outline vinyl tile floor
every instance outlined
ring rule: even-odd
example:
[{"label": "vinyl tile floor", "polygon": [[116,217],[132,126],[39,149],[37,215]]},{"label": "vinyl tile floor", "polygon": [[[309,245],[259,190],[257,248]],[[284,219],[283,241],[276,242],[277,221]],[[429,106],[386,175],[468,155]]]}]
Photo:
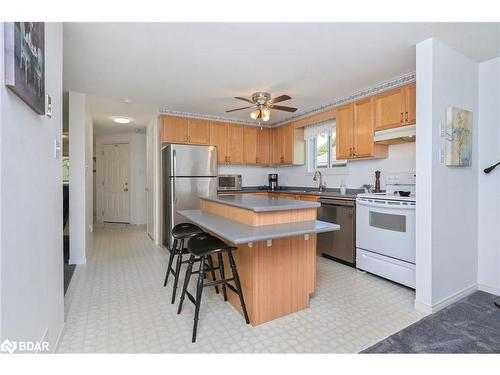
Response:
[{"label": "vinyl tile floor", "polygon": [[[186,300],[181,316],[176,314],[177,304],[170,305],[172,282],[164,289],[163,284],[168,256],[167,251],[155,245],[145,232],[144,227],[112,225],[94,230],[86,265],[77,266],[65,298],[66,323],[58,348],[58,353],[357,353],[421,319],[424,315],[413,308],[414,291],[375,276],[359,272],[352,268],[323,258],[318,258],[318,278],[317,291],[311,299],[310,308],[255,327],[245,324],[243,317],[228,303],[224,303],[212,288],[205,288],[200,313],[197,343],[191,343],[194,306]],[[189,290],[194,290],[193,279]]]}]

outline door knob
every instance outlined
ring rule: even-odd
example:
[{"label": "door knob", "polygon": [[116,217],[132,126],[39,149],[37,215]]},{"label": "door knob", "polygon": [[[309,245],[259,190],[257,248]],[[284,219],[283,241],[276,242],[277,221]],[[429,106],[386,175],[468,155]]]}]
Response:
[{"label": "door knob", "polygon": [[124,189],[122,190],[126,192],[130,189],[126,188]]}]

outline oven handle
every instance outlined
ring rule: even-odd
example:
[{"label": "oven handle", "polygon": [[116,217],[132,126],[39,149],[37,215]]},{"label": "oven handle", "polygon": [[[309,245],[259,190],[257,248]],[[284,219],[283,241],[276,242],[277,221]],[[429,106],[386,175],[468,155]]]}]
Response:
[{"label": "oven handle", "polygon": [[359,205],[370,207],[384,208],[391,209],[415,210],[416,206],[415,204],[411,205],[405,205],[398,203],[389,204],[387,203],[378,203],[373,201],[371,202],[359,199],[357,199],[356,202]]}]

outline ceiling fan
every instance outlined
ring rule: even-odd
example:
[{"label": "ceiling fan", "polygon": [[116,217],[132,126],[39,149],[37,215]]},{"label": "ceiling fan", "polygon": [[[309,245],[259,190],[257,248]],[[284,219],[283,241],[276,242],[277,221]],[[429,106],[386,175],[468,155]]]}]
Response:
[{"label": "ceiling fan", "polygon": [[253,104],[250,106],[238,108],[226,111],[227,112],[232,112],[250,108],[257,108],[250,113],[250,117],[255,120],[260,120],[265,122],[270,120],[270,110],[273,109],[290,112],[294,112],[298,109],[296,108],[278,105],[275,104],[291,99],[291,97],[285,94],[279,96],[275,98],[271,98],[270,94],[266,92],[257,92],[253,93],[251,99],[246,98],[242,97],[235,97],[235,99],[243,100],[244,101]]}]

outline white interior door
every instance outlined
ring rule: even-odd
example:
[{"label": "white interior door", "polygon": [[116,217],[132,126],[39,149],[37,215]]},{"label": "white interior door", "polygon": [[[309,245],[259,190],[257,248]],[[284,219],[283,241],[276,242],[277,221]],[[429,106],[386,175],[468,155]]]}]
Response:
[{"label": "white interior door", "polygon": [[147,174],[146,188],[147,200],[147,232],[150,237],[154,239],[154,213],[153,190],[153,138],[151,128],[148,128],[147,134],[146,138],[147,138]]},{"label": "white interior door", "polygon": [[117,143],[113,144],[103,144],[103,222],[109,222],[130,223],[130,154],[130,148],[128,143]]}]

